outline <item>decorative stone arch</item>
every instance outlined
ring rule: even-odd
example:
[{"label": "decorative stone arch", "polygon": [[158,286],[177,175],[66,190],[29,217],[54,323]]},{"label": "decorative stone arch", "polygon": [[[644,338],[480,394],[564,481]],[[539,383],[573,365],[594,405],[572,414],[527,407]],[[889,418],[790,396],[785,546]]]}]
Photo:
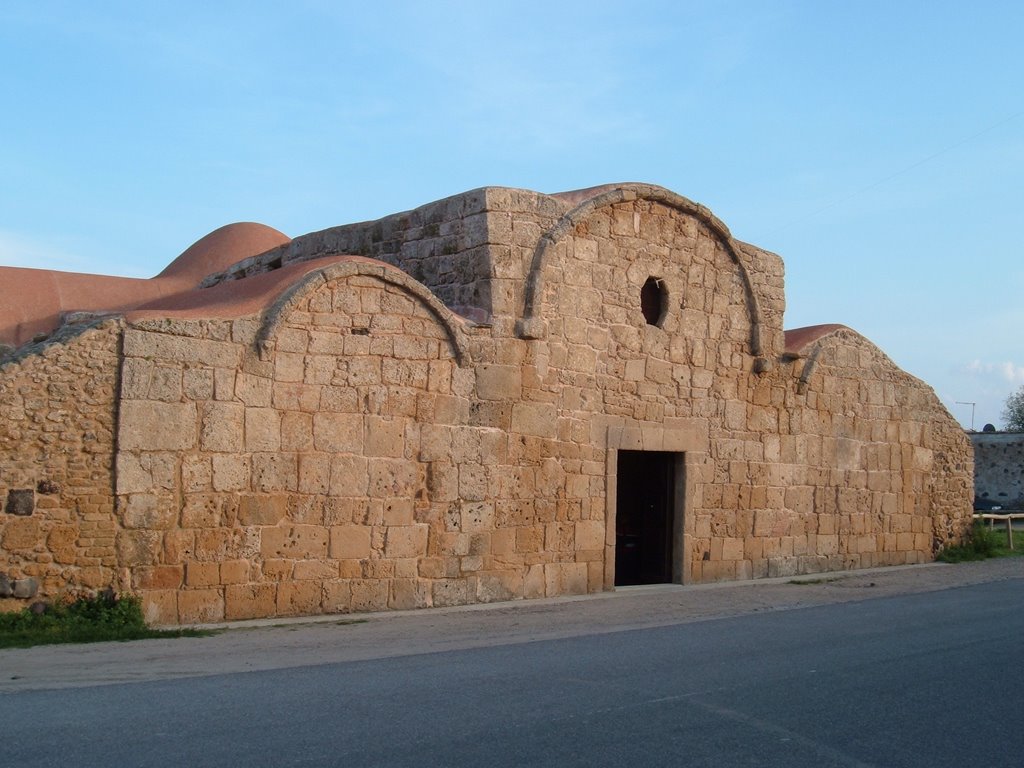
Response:
[{"label": "decorative stone arch", "polygon": [[708,208],[661,187],[641,184],[625,184],[598,193],[580,203],[566,213],[540,239],[535,249],[526,285],[523,315],[516,327],[517,334],[524,339],[542,339],[548,330],[543,315],[544,281],[550,262],[557,257],[553,255],[559,242],[574,231],[576,226],[598,210],[618,203],[641,200],[655,202],[695,218],[707,227],[723,246],[736,267],[742,282],[751,323],[750,342],[755,361],[754,371],[761,372],[772,367],[764,354],[761,335],[762,311],[746,265],[746,257],[733,239],[727,227]]},{"label": "decorative stone arch", "polygon": [[286,320],[300,300],[330,282],[354,276],[369,276],[400,289],[411,298],[426,308],[444,329],[457,364],[462,368],[471,361],[468,342],[463,320],[441,303],[428,288],[394,267],[367,259],[354,259],[333,264],[309,273],[286,290],[266,311],[255,341],[256,350],[261,359],[268,359],[275,346],[274,340],[282,323]]}]

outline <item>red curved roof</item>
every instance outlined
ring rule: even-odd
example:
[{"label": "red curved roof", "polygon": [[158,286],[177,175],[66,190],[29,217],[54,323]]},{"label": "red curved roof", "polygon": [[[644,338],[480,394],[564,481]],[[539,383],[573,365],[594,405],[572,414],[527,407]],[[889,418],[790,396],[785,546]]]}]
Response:
[{"label": "red curved roof", "polygon": [[267,251],[290,242],[290,238],[273,228],[253,222],[230,224],[213,231],[190,246],[159,274],[156,278],[177,278],[196,286],[208,275],[221,271],[244,259]]},{"label": "red curved roof", "polygon": [[840,330],[850,330],[847,326],[840,324],[825,324],[821,325],[808,326],[785,331],[785,353],[791,355],[800,355],[813,343],[830,334]]},{"label": "red curved roof", "polygon": [[306,275],[331,264],[354,261],[367,263],[401,272],[397,268],[366,257],[346,255],[335,255],[295,263],[264,273],[242,279],[222,282],[207,288],[192,290],[147,302],[125,313],[127,320],[155,318],[236,318],[257,313],[267,308],[289,287]]},{"label": "red curved roof", "polygon": [[0,266],[0,344],[19,346],[29,342],[38,335],[51,332],[60,325],[62,315],[71,312],[122,312],[192,292],[206,276],[244,259],[289,242],[287,236],[267,226],[251,222],[227,225],[205,236],[187,249],[155,278],[140,279]]}]

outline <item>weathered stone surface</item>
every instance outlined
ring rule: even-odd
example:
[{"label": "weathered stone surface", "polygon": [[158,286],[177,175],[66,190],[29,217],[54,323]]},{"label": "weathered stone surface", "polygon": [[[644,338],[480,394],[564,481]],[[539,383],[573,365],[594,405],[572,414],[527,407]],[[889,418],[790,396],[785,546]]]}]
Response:
[{"label": "weathered stone surface", "polygon": [[172,451],[192,449],[197,441],[196,403],[167,403],[148,400],[126,400],[121,402],[121,415],[119,435],[119,445],[122,450],[165,450]]}]

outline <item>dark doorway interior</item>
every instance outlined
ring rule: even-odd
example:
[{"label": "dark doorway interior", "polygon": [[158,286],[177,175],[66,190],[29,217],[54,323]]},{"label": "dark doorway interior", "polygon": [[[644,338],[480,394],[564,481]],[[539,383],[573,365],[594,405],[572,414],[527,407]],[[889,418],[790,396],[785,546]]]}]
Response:
[{"label": "dark doorway interior", "polygon": [[639,451],[619,451],[617,473],[615,586],[672,582],[673,573],[672,548],[674,522],[674,471],[677,455],[669,452]]}]

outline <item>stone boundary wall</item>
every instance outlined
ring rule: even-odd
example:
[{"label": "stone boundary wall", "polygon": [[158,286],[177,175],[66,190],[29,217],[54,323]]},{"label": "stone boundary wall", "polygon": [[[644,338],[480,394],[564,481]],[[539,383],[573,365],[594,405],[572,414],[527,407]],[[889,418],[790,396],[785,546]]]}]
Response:
[{"label": "stone boundary wall", "polygon": [[968,434],[973,446],[975,461],[975,477],[974,492],[976,498],[994,502],[1006,509],[1024,510],[1024,433],[997,432],[993,433],[978,432]]}]

